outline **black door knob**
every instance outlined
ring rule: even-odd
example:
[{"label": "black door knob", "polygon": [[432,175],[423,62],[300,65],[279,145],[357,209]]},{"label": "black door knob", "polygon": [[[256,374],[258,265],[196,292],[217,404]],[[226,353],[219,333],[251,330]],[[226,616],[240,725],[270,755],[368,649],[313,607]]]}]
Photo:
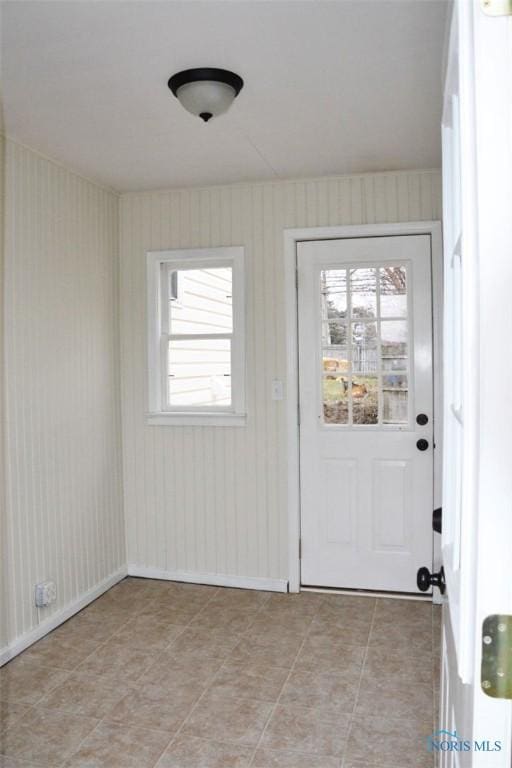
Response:
[{"label": "black door knob", "polygon": [[439,572],[435,573],[431,573],[427,567],[422,567],[417,572],[417,586],[419,591],[426,592],[432,587],[437,587],[443,595],[446,589],[446,585],[444,572],[444,568],[442,566]]},{"label": "black door knob", "polygon": [[425,439],[422,438],[417,441],[416,445],[418,449],[418,450],[423,451],[427,450],[429,446],[429,442]]},{"label": "black door knob", "polygon": [[416,420],[417,424],[421,426],[427,425],[428,421],[428,417],[425,413],[421,413],[417,415]]}]

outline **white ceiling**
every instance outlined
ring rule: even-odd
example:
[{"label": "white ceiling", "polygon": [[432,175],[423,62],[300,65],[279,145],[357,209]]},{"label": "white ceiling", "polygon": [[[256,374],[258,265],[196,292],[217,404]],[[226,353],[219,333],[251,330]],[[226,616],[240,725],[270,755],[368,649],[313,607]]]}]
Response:
[{"label": "white ceiling", "polygon": [[[288,178],[395,169],[440,167],[441,64],[446,10],[446,0],[342,0],[293,2],[277,0],[169,0],[165,2],[116,0],[10,1],[2,5],[2,69],[5,131],[9,136],[56,159],[85,175],[121,191],[273,178]],[[234,70],[244,78],[246,85],[228,113],[205,125],[184,110],[166,87],[168,77],[177,70],[198,66],[216,66]]]}]

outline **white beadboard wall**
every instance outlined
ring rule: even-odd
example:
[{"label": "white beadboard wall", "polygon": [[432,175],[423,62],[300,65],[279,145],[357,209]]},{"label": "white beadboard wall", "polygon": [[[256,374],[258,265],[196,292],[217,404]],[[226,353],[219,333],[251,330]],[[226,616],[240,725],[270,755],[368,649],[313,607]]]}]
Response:
[{"label": "white beadboard wall", "polygon": [[[9,556],[7,545],[6,526],[5,464],[4,452],[5,430],[4,370],[4,260],[3,256],[4,246],[4,156],[5,146],[4,137],[0,133],[0,650],[7,644],[8,606],[7,575]],[[1,101],[0,103],[0,121],[1,119]]]},{"label": "white beadboard wall", "polygon": [[[305,181],[283,181],[122,195],[120,206],[120,269],[121,373],[125,517],[129,568],[133,573],[175,574],[200,580],[267,580],[287,580],[287,516],[285,403],[271,401],[271,383],[273,378],[285,379],[283,232],[284,228],[441,219],[441,179],[438,170],[357,175]],[[145,292],[145,252],[151,249],[245,245],[247,277],[247,351],[248,419],[246,428],[146,426],[144,416],[147,405]]]},{"label": "white beadboard wall", "polygon": [[[118,196],[87,181],[22,146],[7,140],[5,179],[5,316],[6,480],[9,569],[8,641],[13,649],[43,633],[44,628],[57,623],[120,575],[126,562],[122,496],[118,348]],[[57,584],[57,603],[41,610],[34,607],[34,584],[52,578]],[[10,651],[4,647],[4,661]]]}]

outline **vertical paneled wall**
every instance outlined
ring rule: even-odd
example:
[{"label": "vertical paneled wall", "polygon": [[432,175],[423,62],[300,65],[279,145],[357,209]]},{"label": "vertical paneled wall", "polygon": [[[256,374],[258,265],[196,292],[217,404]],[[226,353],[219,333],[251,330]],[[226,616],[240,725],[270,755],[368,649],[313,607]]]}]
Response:
[{"label": "vertical paneled wall", "polygon": [[[10,605],[8,635],[11,642],[34,629],[41,622],[69,606],[117,572],[126,563],[122,501],[118,350],[118,297],[117,272],[118,196],[7,140],[5,179],[5,305],[6,483]],[[57,585],[57,603],[40,610],[34,607],[34,584],[51,578]]]},{"label": "vertical paneled wall", "polygon": [[[9,554],[7,545],[6,524],[5,462],[4,452],[5,440],[5,415],[4,382],[4,197],[4,160],[5,144],[4,137],[0,133],[0,649],[6,645],[8,636],[7,627],[9,622],[8,607],[7,570],[8,570]],[[1,101],[0,103],[0,120],[1,118]]]},{"label": "vertical paneled wall", "polygon": [[[441,219],[441,180],[437,170],[339,177],[301,182],[278,182],[124,195],[121,199],[120,223],[121,335],[121,372],[125,516],[127,528],[128,563],[139,568],[246,577],[287,579],[287,516],[285,404],[271,400],[271,380],[285,378],[283,235],[284,228]],[[218,246],[243,245],[246,250],[247,286],[247,354],[248,418],[246,428],[206,427],[158,427],[145,425],[147,402],[145,293],[145,252],[157,249]]]}]

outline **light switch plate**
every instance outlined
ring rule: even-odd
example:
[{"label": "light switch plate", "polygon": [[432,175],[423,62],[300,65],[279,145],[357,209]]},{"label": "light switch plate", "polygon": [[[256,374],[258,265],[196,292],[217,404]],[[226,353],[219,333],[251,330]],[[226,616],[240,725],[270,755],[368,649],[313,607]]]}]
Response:
[{"label": "light switch plate", "polygon": [[272,383],[272,400],[279,401],[283,400],[283,384],[281,380],[274,379]]}]

